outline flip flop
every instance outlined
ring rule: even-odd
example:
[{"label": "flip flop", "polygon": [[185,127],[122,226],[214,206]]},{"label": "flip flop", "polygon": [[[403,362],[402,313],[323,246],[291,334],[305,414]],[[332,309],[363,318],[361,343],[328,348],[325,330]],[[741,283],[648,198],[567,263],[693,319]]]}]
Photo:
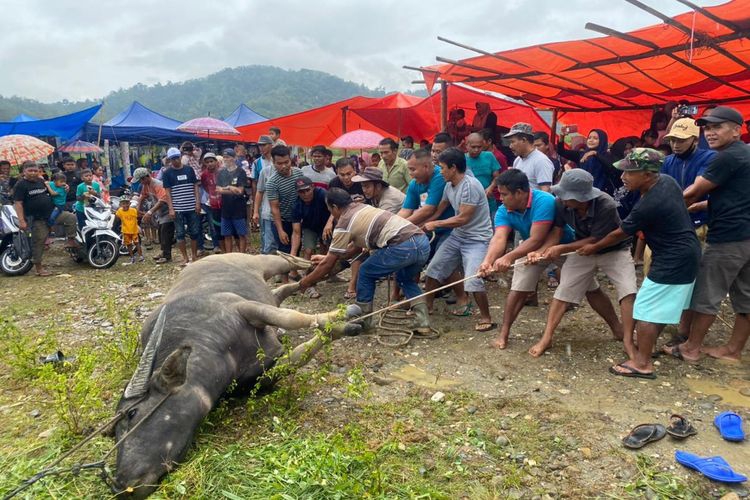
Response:
[{"label": "flip flop", "polygon": [[41,277],[47,277],[52,276],[52,273],[49,271],[45,269],[44,270],[37,272],[36,271],[36,276]]},{"label": "flip flop", "polygon": [[663,350],[664,353],[672,357],[684,362],[693,364],[698,362],[698,360],[694,360],[686,359],[681,352],[678,344],[673,346],[668,346],[671,350],[669,351]]},{"label": "flip flop", "polygon": [[679,450],[675,450],[675,460],[682,465],[695,470],[712,480],[729,483],[740,483],[746,481],[747,477],[741,474],[736,473],[727,462],[723,458],[718,456],[703,458],[693,454]]},{"label": "flip flop", "polygon": [[451,315],[459,317],[465,317],[473,315],[473,305],[470,301],[467,304],[451,311]]},{"label": "flip flop", "polygon": [[[494,329],[497,328],[497,324],[492,322],[478,322],[475,326],[474,330],[477,332],[486,332]],[[481,328],[479,327],[482,326]]]},{"label": "flip flop", "polygon": [[621,372],[615,369],[615,367],[610,367],[608,371],[614,375],[631,378],[639,378],[650,379],[652,380],[657,378],[653,372],[643,372],[631,367],[624,364],[625,363],[621,363],[616,366],[623,368],[628,372]]},{"label": "flip flop", "polygon": [[697,434],[697,431],[691,423],[687,419],[680,415],[676,414],[672,414],[670,418],[671,422],[666,431],[671,437],[681,440],[693,435]]},{"label": "flip flop", "polygon": [[660,424],[640,424],[631,430],[631,432],[625,438],[621,439],[624,446],[631,449],[639,449],[652,442],[655,442],[664,438],[667,433],[666,428]]},{"label": "flip flop", "polygon": [[736,413],[728,411],[719,414],[714,418],[714,423],[723,438],[728,441],[737,442],[743,441],[745,438],[744,432],[742,428],[742,418]]}]

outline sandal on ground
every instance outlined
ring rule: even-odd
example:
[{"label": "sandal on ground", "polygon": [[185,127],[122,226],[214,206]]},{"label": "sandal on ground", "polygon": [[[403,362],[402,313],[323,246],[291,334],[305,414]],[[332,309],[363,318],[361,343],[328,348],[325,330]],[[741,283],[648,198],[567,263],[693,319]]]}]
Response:
[{"label": "sandal on ground", "polygon": [[451,311],[451,315],[461,317],[465,317],[473,315],[473,303],[469,302],[467,304]]},{"label": "sandal on ground", "polygon": [[616,365],[626,370],[626,372],[617,371],[614,366],[610,367],[609,370],[613,375],[626,377],[633,378],[656,379],[656,375],[652,372],[643,372],[632,367],[628,366],[623,363]]},{"label": "sandal on ground", "polygon": [[475,326],[474,330],[477,332],[485,332],[490,331],[496,328],[497,328],[497,324],[492,322],[488,322],[480,321]]},{"label": "sandal on ground", "polygon": [[663,439],[667,433],[666,428],[660,424],[640,424],[631,430],[631,431],[625,438],[621,439],[624,446],[631,449],[639,449],[650,443]]},{"label": "sandal on ground", "polygon": [[680,350],[679,345],[675,345],[668,348],[667,347],[663,348],[663,352],[668,355],[681,361],[689,363],[697,363],[697,360],[686,359],[683,354]]},{"label": "sandal on ground", "polygon": [[739,483],[747,481],[747,477],[734,471],[728,462],[720,456],[708,457],[704,458],[681,450],[675,450],[675,460],[683,466],[696,470],[711,480],[729,483]]},{"label": "sandal on ground", "polygon": [[172,262],[172,260],[171,259],[167,259],[163,257],[160,257],[155,260],[156,265],[157,264],[163,264]]},{"label": "sandal on ground", "polygon": [[305,291],[303,295],[308,298],[315,299],[321,298],[321,294],[317,291],[315,287],[311,287],[306,290]]},{"label": "sandal on ground", "polygon": [[355,290],[354,292],[347,291],[343,294],[343,298],[346,300],[348,300],[355,299],[357,295]]},{"label": "sandal on ground", "polygon": [[49,271],[45,269],[40,270],[42,271],[38,271],[36,272],[36,276],[41,277],[47,277],[52,276],[52,273]]},{"label": "sandal on ground", "polygon": [[667,433],[674,438],[681,440],[693,435],[697,434],[697,431],[691,423],[684,417],[678,414],[672,414],[670,418],[671,422],[669,426],[665,429]]},{"label": "sandal on ground", "polygon": [[728,441],[737,442],[743,441],[746,437],[742,428],[742,418],[737,413],[729,411],[725,411],[716,416],[714,420],[714,425],[719,431],[722,438]]}]

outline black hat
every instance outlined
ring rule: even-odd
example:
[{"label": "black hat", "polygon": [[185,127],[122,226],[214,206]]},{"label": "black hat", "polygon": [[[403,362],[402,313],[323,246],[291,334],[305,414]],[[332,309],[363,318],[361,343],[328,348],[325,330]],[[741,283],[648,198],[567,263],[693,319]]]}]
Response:
[{"label": "black hat", "polygon": [[302,190],[306,190],[311,188],[313,187],[313,183],[308,177],[304,176],[299,178],[296,181],[296,188],[298,191]]},{"label": "black hat", "polygon": [[696,124],[699,126],[704,126],[708,123],[732,122],[742,126],[743,122],[743,117],[736,109],[725,106],[718,106],[718,107],[708,110],[704,116],[696,120]]}]

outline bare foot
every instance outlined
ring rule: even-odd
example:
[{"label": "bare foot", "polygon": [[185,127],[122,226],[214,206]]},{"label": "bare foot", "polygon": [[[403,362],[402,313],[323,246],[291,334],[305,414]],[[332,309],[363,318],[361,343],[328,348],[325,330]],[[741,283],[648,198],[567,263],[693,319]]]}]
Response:
[{"label": "bare foot", "polygon": [[718,359],[729,361],[741,361],[741,354],[732,352],[727,345],[721,345],[723,346],[707,347],[702,348],[702,352],[707,355],[713,358]]},{"label": "bare foot", "polygon": [[506,335],[499,335],[491,342],[490,346],[493,348],[501,349],[506,349],[508,340],[508,336]]},{"label": "bare foot", "polygon": [[528,353],[533,357],[537,358],[543,355],[552,345],[551,339],[547,340],[543,338],[537,343],[528,350]]}]

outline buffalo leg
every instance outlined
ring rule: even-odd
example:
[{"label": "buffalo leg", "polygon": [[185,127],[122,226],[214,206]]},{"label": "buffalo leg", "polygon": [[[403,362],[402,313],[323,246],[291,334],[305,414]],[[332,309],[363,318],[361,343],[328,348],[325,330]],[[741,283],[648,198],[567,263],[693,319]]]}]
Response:
[{"label": "buffalo leg", "polygon": [[277,306],[281,305],[284,300],[295,293],[299,290],[299,283],[295,282],[277,287],[272,292],[274,296]]},{"label": "buffalo leg", "polygon": [[258,255],[254,257],[254,266],[263,271],[263,275],[265,280],[277,275],[286,274],[293,270],[306,269],[313,265],[310,261],[297,257],[290,256],[286,257],[271,255]]}]

